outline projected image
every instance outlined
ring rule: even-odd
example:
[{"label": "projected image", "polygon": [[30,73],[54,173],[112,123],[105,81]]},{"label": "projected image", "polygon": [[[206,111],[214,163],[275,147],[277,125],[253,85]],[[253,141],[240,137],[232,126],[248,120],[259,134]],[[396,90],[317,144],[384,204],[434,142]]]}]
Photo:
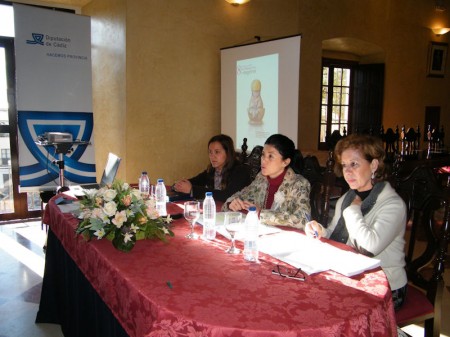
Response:
[{"label": "projected image", "polygon": [[276,133],[282,133],[296,142],[298,138],[300,53],[301,35],[293,36],[244,45],[233,46],[221,49],[221,133],[231,135],[239,152],[244,138],[247,138],[248,150],[257,145],[262,145],[269,136]]},{"label": "projected image", "polygon": [[265,111],[263,101],[261,95],[261,81],[257,79],[254,79],[251,85],[251,96],[248,110],[249,124],[262,124],[263,117]]},{"label": "projected image", "polygon": [[251,144],[264,144],[264,141],[272,134],[278,132],[278,100],[279,54],[271,54],[254,58],[237,61],[236,92],[236,105],[237,139],[249,138]]}]

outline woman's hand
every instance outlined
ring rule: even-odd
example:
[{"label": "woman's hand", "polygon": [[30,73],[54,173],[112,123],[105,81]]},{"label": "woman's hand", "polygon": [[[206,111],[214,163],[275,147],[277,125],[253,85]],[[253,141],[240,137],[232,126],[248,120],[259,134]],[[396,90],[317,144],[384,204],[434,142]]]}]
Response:
[{"label": "woman's hand", "polygon": [[314,220],[313,220],[305,224],[305,234],[310,237],[318,238],[319,239],[322,237],[323,233],[323,228],[319,223]]},{"label": "woman's hand", "polygon": [[178,181],[174,184],[175,191],[176,191],[188,194],[190,193],[192,189],[192,185],[189,180],[185,179]]},{"label": "woman's hand", "polygon": [[258,214],[260,210],[256,205],[249,201],[244,201],[239,198],[234,198],[229,204],[228,208],[233,211],[247,210],[250,208],[248,207],[255,206],[257,209]]}]

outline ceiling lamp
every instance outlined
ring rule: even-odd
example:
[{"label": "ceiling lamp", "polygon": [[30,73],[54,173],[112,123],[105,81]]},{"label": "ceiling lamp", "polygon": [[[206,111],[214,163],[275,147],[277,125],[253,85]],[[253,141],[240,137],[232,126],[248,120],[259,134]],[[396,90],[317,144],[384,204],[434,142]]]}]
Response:
[{"label": "ceiling lamp", "polygon": [[445,34],[450,31],[450,28],[432,28],[433,33],[437,36],[440,36]]},{"label": "ceiling lamp", "polygon": [[251,0],[224,0],[226,1],[232,5],[234,6],[238,6],[242,4],[244,4],[250,1]]}]

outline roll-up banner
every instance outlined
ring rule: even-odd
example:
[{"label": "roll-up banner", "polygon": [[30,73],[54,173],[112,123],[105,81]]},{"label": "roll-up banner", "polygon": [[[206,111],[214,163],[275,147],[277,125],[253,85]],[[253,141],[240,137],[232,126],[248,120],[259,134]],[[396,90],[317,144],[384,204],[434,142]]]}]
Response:
[{"label": "roll-up banner", "polygon": [[[20,186],[20,192],[53,189],[60,186],[61,152],[66,152],[66,148],[62,151],[53,145],[44,146],[41,144],[54,144],[60,141],[74,143],[62,157],[64,178],[64,185],[90,183],[95,183],[96,175],[93,130],[90,17],[18,4],[14,4],[16,80],[16,100],[18,115],[18,131]],[[47,136],[53,136],[49,143]]]}]

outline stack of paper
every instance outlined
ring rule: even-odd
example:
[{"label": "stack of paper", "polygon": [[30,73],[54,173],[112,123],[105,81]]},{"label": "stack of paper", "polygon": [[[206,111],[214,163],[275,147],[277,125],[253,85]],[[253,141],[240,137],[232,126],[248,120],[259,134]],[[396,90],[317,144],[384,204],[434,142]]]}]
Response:
[{"label": "stack of paper", "polygon": [[288,231],[284,231],[279,234],[261,237],[259,241],[259,250],[293,266],[297,268],[301,268],[306,273],[311,274],[327,270],[333,270],[346,276],[352,276],[380,266],[380,261],[363,255],[343,250],[321,241],[296,232]]}]

